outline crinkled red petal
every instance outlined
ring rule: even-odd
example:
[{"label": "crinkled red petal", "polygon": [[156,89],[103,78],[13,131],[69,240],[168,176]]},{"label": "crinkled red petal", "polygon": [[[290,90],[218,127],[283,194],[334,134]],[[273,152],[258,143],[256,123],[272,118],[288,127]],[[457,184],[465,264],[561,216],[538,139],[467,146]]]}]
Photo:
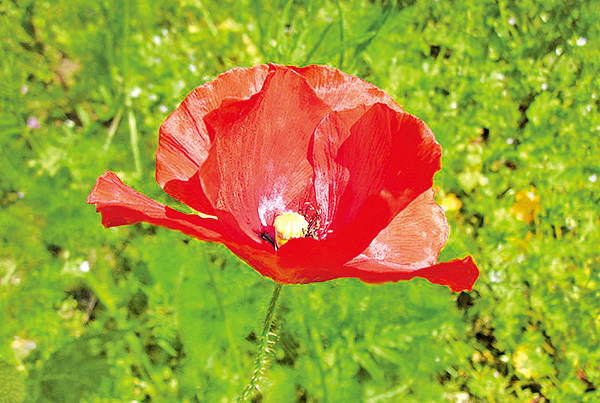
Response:
[{"label": "crinkled red petal", "polygon": [[346,264],[340,272],[341,277],[355,277],[368,282],[380,282],[406,280],[415,277],[427,278],[432,283],[445,285],[456,291],[470,290],[477,278],[479,272],[471,257],[460,260],[436,264],[440,251],[447,241],[449,230],[444,212],[435,202],[433,198],[433,190],[430,189],[419,196],[406,208],[398,214],[390,224],[379,234],[362,254]]},{"label": "crinkled red petal", "polygon": [[449,229],[444,211],[435,201],[433,189],[429,189],[414,200],[403,210],[399,213],[387,227],[378,234],[361,256],[386,262],[392,265],[418,269],[436,264],[441,250],[447,242]]},{"label": "crinkled red petal", "polygon": [[200,171],[203,187],[218,216],[220,210],[230,212],[245,233],[257,237],[264,228],[272,225],[275,215],[289,208],[301,198],[312,184],[313,169],[307,159],[307,149],[312,135],[317,125],[331,109],[319,100],[304,78],[288,68],[271,64],[269,73],[260,92],[245,101],[233,102],[224,105],[204,118],[209,131],[215,138],[208,157]]},{"label": "crinkled red petal", "polygon": [[264,65],[251,68],[237,68],[222,74],[216,79],[195,89],[165,121],[160,127],[159,145],[156,155],[156,178],[158,183],[168,194],[191,207],[208,214],[212,214],[212,207],[206,198],[202,189],[197,187],[198,180],[193,177],[207,157],[212,141],[207,132],[203,118],[210,112],[220,107],[224,100],[240,100],[247,99],[259,91],[263,84],[268,68]]},{"label": "crinkled red petal", "polygon": [[434,173],[440,168],[440,149],[431,132],[423,122],[406,113],[399,113],[382,104],[375,104],[357,119],[356,111],[364,108],[359,107],[354,110],[331,113],[316,130],[311,155],[315,173],[315,199],[324,206],[325,240],[300,239],[288,243],[278,251],[283,267],[299,267],[302,260],[310,268],[338,267],[363,252],[377,235],[405,208],[417,197],[432,186]]},{"label": "crinkled red petal", "polygon": [[207,241],[223,242],[223,238],[220,231],[220,225],[216,219],[206,218],[182,213],[155,201],[127,186],[112,172],[107,172],[98,179],[87,200],[88,204],[96,204],[96,210],[102,214],[102,224],[106,227],[126,225],[144,222],[180,231],[190,236]]}]

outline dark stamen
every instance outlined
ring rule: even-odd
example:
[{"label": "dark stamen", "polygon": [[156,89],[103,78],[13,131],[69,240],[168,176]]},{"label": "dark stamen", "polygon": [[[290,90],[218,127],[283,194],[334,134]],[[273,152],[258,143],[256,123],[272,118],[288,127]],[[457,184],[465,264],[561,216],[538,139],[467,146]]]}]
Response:
[{"label": "dark stamen", "polygon": [[273,239],[271,235],[266,232],[262,232],[260,235],[261,239],[265,240],[266,241],[276,248],[275,240]]}]

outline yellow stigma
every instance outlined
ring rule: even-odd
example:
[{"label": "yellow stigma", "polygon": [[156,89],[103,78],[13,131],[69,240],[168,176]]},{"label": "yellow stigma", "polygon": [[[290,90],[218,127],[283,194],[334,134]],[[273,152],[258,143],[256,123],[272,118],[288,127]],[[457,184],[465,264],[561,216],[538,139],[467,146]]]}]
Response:
[{"label": "yellow stigma", "polygon": [[294,212],[288,212],[277,215],[274,221],[274,225],[276,238],[276,244],[279,248],[292,238],[300,238],[305,236],[309,224],[303,216]]}]

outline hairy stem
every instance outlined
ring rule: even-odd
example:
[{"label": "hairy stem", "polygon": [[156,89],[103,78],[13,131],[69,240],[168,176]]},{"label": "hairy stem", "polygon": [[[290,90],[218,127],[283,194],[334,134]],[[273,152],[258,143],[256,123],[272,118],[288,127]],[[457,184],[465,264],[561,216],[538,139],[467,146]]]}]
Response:
[{"label": "hairy stem", "polygon": [[278,338],[273,329],[274,315],[276,305],[280,292],[282,288],[282,284],[277,284],[274,290],[266,315],[259,345],[259,350],[256,357],[254,371],[251,380],[244,390],[242,394],[238,399],[238,403],[244,402],[252,393],[257,388],[263,374],[266,370],[269,364],[269,356],[272,352],[275,344]]}]

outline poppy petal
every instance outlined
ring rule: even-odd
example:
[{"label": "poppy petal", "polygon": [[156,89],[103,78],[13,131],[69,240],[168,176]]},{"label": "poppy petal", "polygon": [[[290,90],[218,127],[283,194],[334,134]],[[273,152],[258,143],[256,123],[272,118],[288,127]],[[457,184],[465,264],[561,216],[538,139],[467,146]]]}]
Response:
[{"label": "poppy petal", "polygon": [[330,109],[319,100],[304,78],[286,67],[270,65],[270,70],[262,90],[248,100],[230,103],[207,115],[204,120],[215,141],[204,164],[200,170],[203,188],[215,209],[229,212],[236,217],[241,228],[249,235],[255,236],[267,226],[272,226],[275,215],[286,210],[302,196],[312,184],[313,169],[307,159],[308,144],[316,127]]},{"label": "poppy petal", "polygon": [[440,251],[448,240],[449,229],[444,211],[434,200],[433,190],[429,189],[414,200],[403,210],[402,210],[386,228],[382,230],[361,255],[402,267],[411,267],[418,269],[436,264]]},{"label": "poppy petal", "polygon": [[373,241],[366,251],[345,265],[359,271],[354,274],[365,281],[377,282],[405,280],[414,277],[424,277],[433,283],[447,285],[455,291],[470,290],[478,275],[478,271],[471,258],[444,263],[436,264],[440,251],[447,241],[449,229],[443,210],[433,199],[433,190],[430,189],[419,196],[406,208],[398,214],[390,224]]},{"label": "poppy petal", "polygon": [[[334,156],[336,164],[349,172],[349,181],[343,193],[334,193],[338,198],[338,209],[330,227],[334,231],[338,230],[354,219],[362,204],[372,196],[395,200],[393,215],[390,219],[419,195],[432,186],[434,174],[440,169],[441,150],[428,127],[420,120],[406,113],[398,113],[381,104],[376,104],[366,111],[362,117],[355,121],[351,113],[339,113],[338,117],[349,134],[338,146]],[[331,141],[338,140],[331,136],[331,130],[324,130],[321,134]],[[315,171],[322,169],[317,164]]]},{"label": "poppy petal", "polygon": [[457,292],[471,290],[479,275],[479,271],[471,256],[437,264],[415,270],[400,265],[395,266],[383,261],[370,258],[365,258],[361,256],[348,263],[346,266],[347,271],[343,277],[356,277],[363,281],[371,283],[378,283],[394,281],[407,280],[417,277],[426,279],[432,283],[447,286],[453,291]]},{"label": "poppy petal", "polygon": [[[314,179],[315,200],[321,214],[324,225],[321,232],[327,231],[335,218],[341,196],[345,191],[350,179],[350,168],[336,161],[340,145],[346,141],[351,134],[350,129],[358,119],[363,116],[368,108],[360,106],[348,111],[332,113],[323,120],[317,128],[313,137],[309,150],[309,159],[314,168]],[[319,235],[323,236],[324,232]]]},{"label": "poppy petal", "polygon": [[372,84],[358,77],[349,75],[331,67],[319,65],[311,65],[300,68],[293,68],[295,71],[304,76],[319,97],[334,110],[337,111],[355,108],[359,106],[368,106],[378,103],[383,103],[395,111],[402,112],[402,108],[386,93]]},{"label": "poppy petal", "polygon": [[168,194],[191,207],[208,214],[212,214],[212,208],[198,183],[198,178],[192,178],[207,157],[212,141],[207,132],[203,119],[208,113],[218,108],[224,100],[240,100],[247,99],[259,91],[263,84],[267,73],[267,66],[262,65],[251,68],[237,68],[222,74],[216,79],[197,88],[187,96],[181,104],[165,121],[160,128],[159,145],[156,155],[156,178],[158,183]]},{"label": "poppy petal", "polygon": [[338,207],[335,215],[332,219],[328,231],[333,231],[327,238],[336,238],[335,246],[339,248],[342,244],[360,254],[370,243],[393,219],[397,214],[405,208],[417,197],[432,186],[434,173],[440,169],[440,160],[441,150],[433,135],[424,123],[411,115],[404,113],[398,113],[381,104],[375,104],[350,129],[350,135],[339,147],[336,158],[338,164],[349,170],[350,176],[347,186],[337,203]]},{"label": "poppy petal", "polygon": [[274,249],[262,248],[258,249],[254,246],[246,243],[237,242],[226,244],[226,247],[262,275],[270,278],[278,283],[287,284],[293,284],[328,281],[340,277],[340,276],[328,269],[306,267],[301,264],[293,268],[287,267],[282,267],[279,263],[279,258]]},{"label": "poppy petal", "polygon": [[312,151],[308,153],[315,170],[315,196],[317,203],[323,205],[325,239],[317,242],[307,239],[292,240],[278,251],[284,266],[295,267],[299,259],[311,267],[323,267],[327,264],[334,268],[362,253],[376,236],[406,207],[417,197],[432,186],[434,173],[440,168],[440,147],[427,127],[423,122],[409,114],[396,112],[383,104],[374,104],[357,119],[357,112],[365,108],[331,113],[315,131]]},{"label": "poppy petal", "polygon": [[96,204],[96,212],[102,213],[102,224],[106,227],[126,225],[144,222],[180,231],[188,235],[202,240],[219,242],[223,241],[220,230],[220,225],[216,219],[208,218],[203,218],[197,215],[184,214],[147,197],[124,184],[114,172],[107,172],[99,177],[87,200],[88,204]]}]

